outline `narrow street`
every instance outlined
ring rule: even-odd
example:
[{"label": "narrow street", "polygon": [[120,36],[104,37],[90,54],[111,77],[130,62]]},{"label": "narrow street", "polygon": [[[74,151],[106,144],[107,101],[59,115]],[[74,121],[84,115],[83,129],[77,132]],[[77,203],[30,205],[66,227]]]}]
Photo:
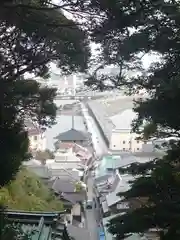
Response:
[{"label": "narrow street", "polygon": [[[99,211],[95,207],[93,203],[93,208],[91,209],[86,209],[86,226],[89,231],[90,235],[90,240],[97,240],[99,239],[98,232],[98,225],[99,221],[98,216],[99,215],[98,213]],[[93,200],[94,196],[95,198],[93,191],[93,180],[90,174],[87,182],[88,190],[87,194],[88,200]]]}]

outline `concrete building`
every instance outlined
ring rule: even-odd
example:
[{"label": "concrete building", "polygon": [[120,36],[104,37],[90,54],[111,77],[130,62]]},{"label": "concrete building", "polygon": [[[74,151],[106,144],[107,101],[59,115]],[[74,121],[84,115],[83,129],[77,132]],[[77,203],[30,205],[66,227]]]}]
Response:
[{"label": "concrete building", "polygon": [[110,140],[109,147],[111,150],[122,151],[138,152],[142,151],[142,146],[144,143],[136,138],[139,136],[135,133],[132,133],[132,123],[135,118],[136,118],[136,114],[134,113],[132,109],[126,109],[120,113],[112,117],[111,116],[111,121],[112,121],[115,127],[114,128],[112,131]]}]

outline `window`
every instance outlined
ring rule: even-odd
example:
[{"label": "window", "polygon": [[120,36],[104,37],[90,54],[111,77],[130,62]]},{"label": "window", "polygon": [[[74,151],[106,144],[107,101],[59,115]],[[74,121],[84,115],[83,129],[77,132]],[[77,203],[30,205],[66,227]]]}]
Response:
[{"label": "window", "polygon": [[107,170],[106,168],[107,172],[113,172],[113,168],[107,168]]},{"label": "window", "polygon": [[139,148],[136,149],[139,150]]},{"label": "window", "polygon": [[124,144],[127,142],[123,141],[123,145]]},{"label": "window", "polygon": [[34,136],[34,140],[36,141],[37,140],[37,136]]}]

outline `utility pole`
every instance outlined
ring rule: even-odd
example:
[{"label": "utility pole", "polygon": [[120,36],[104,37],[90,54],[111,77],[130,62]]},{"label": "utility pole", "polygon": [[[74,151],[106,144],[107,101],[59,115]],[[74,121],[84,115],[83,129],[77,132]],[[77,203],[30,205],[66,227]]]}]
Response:
[{"label": "utility pole", "polygon": [[72,113],[72,129],[74,129],[74,110]]}]

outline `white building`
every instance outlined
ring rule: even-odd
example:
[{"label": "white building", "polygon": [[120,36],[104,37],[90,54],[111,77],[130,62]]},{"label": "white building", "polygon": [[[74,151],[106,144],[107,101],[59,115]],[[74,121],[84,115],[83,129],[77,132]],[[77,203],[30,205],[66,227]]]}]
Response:
[{"label": "white building", "polygon": [[57,88],[57,93],[60,94],[70,95],[74,95],[76,94],[76,90],[79,85],[79,81],[81,81],[81,85],[82,83],[80,76],[73,74],[74,75],[64,76],[62,75],[59,70],[57,71],[51,71],[49,79],[37,78],[36,80],[43,86],[45,86]]},{"label": "white building", "polygon": [[46,138],[44,132],[39,131],[41,130],[35,129],[30,129],[29,131],[28,129],[29,143],[29,147],[31,151],[45,151],[46,147]]},{"label": "white building", "polygon": [[109,147],[111,150],[120,151],[126,151],[137,152],[142,151],[142,148],[143,142],[139,140],[137,140],[138,135],[136,133],[132,133],[132,126],[131,126],[133,121],[136,117],[136,113],[131,109],[126,109],[120,113],[112,117],[111,116],[111,121],[112,121],[115,127],[114,128],[111,135]]},{"label": "white building", "polygon": [[62,151],[58,150],[55,154],[55,159],[51,159],[46,161],[46,164],[50,170],[56,172],[60,169],[66,169],[70,170],[77,169],[77,170],[84,169],[85,167],[85,165],[83,165],[81,160],[72,152],[72,149],[68,149],[67,151]]},{"label": "white building", "polygon": [[46,139],[44,131],[41,130],[39,126],[37,126],[30,121],[26,120],[25,123],[25,129],[27,130],[29,139],[29,147],[30,151],[34,152],[37,151],[45,151],[46,147]]}]

